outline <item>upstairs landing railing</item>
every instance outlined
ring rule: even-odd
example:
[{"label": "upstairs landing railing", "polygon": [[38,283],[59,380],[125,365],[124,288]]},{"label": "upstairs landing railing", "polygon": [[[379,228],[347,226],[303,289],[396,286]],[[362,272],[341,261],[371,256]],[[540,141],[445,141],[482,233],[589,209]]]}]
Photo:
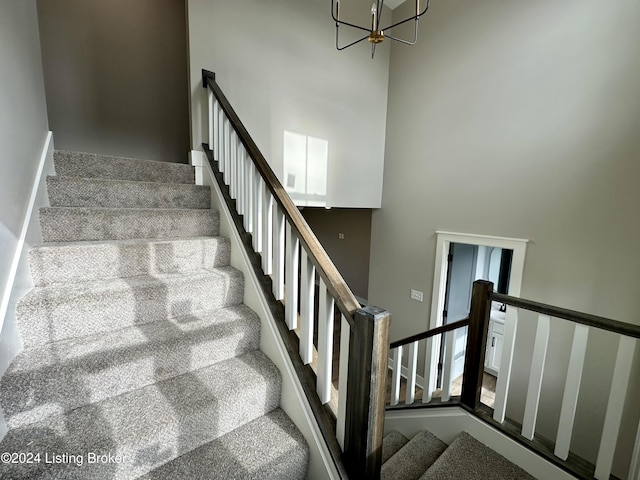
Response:
[{"label": "upstairs landing railing", "polygon": [[[212,72],[202,70],[202,77],[208,100],[208,141],[203,147],[252,261],[292,361],[337,469],[341,477],[377,479],[380,473],[390,313],[375,307],[361,307],[254,142],[218,85]],[[335,355],[339,357],[336,413],[325,406],[332,400],[335,372],[331,371]],[[333,344],[335,312],[341,325],[339,346]],[[314,308],[317,280],[319,284],[318,314]],[[313,361],[317,366],[315,373],[310,366]],[[317,329],[317,345],[313,340]]]},{"label": "upstairs landing railing", "polygon": [[[634,356],[640,334],[640,326],[561,308],[494,292],[492,283],[480,280],[474,283],[469,318],[394,342],[390,346],[392,376],[390,409],[433,407],[445,405],[460,405],[550,461],[580,478],[610,479],[614,456],[619,451],[618,438],[629,386],[640,379],[631,376]],[[487,408],[481,401],[486,350],[492,301],[504,304],[507,310],[505,336],[516,336],[518,322],[531,320],[517,313],[525,311],[537,313],[535,337],[530,340],[533,345],[523,418],[513,421],[505,418],[513,361],[513,351],[505,351],[502,356],[493,408]],[[571,452],[578,400],[588,405],[590,401],[589,393],[581,390],[586,355],[589,335],[598,330],[613,332],[617,337],[618,346],[611,376],[612,381],[601,430],[590,439],[598,454],[594,461],[586,461]],[[551,369],[557,374],[560,368],[566,368],[565,388],[554,397],[559,400],[560,414],[554,441],[535,435],[541,396],[543,375]],[[560,366],[546,363],[552,322],[569,322],[573,329],[572,341],[563,347],[570,351],[568,364]],[[461,391],[452,396],[451,379],[446,373],[451,371],[456,333],[461,328],[468,328]],[[442,391],[437,399],[432,397],[433,376],[437,370],[435,351],[440,340],[445,344]],[[640,426],[638,426],[633,452],[629,465],[629,480],[640,480]],[[419,360],[423,361],[422,399],[416,397],[418,370]],[[402,403],[400,393],[401,377],[405,377],[406,391]],[[505,344],[513,344],[513,340],[505,339]]]}]

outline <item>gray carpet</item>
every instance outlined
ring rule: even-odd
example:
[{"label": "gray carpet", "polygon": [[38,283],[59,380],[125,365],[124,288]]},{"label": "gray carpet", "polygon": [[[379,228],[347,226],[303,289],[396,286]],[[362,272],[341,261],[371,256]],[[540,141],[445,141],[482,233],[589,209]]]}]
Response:
[{"label": "gray carpet", "polygon": [[381,474],[381,480],[417,480],[447,448],[447,445],[426,429],[418,433],[383,464]]},{"label": "gray carpet", "polygon": [[383,464],[389,459],[406,444],[409,440],[401,433],[397,431],[391,431],[385,435],[383,439],[382,454],[382,462]]},{"label": "gray carpet", "polygon": [[39,211],[44,243],[32,249],[29,259],[35,287],[19,301],[16,314],[26,349],[14,361],[0,381],[0,399],[10,431],[0,444],[0,451],[31,453],[38,461],[20,464],[0,463],[0,479],[81,479],[258,478],[305,479],[310,452],[303,437],[280,407],[281,376],[274,364],[259,350],[261,324],[256,314],[243,305],[244,281],[241,272],[230,266],[230,242],[219,236],[219,213],[210,209],[210,190],[195,186],[192,166],[70,152],[54,153],[56,175],[47,181],[52,206]]},{"label": "gray carpet", "polygon": [[[424,430],[419,432],[409,441],[398,449],[398,445],[404,443],[405,436],[396,431],[390,432],[385,437],[383,444],[383,458],[387,459],[383,463],[381,479],[408,480],[412,479],[429,480],[536,480],[532,476],[465,432],[461,432],[448,447],[430,432]],[[396,453],[385,452],[386,448]]]}]

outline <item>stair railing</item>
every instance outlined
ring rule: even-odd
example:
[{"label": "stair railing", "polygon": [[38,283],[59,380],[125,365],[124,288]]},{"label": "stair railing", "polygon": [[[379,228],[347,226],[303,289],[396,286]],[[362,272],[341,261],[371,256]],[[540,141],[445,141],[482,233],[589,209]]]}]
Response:
[{"label": "stair railing", "polygon": [[[390,313],[375,307],[362,308],[267,162],[216,82],[214,73],[202,70],[203,85],[208,94],[208,143],[203,143],[203,149],[213,170],[268,300],[279,330],[337,469],[341,477],[377,479],[380,475]],[[339,357],[337,400],[337,413],[326,406],[332,400],[333,360],[336,353]],[[337,311],[340,324],[340,345],[332,344]],[[319,282],[317,319],[315,311],[316,277]],[[317,327],[317,349],[314,343],[314,328]],[[316,364],[316,373],[310,366]]]},{"label": "stair railing", "polygon": [[[394,342],[390,345],[391,359],[390,366],[393,370],[390,409],[405,408],[438,407],[444,403],[462,406],[553,463],[581,478],[609,479],[617,446],[619,432],[623,416],[624,403],[630,383],[635,379],[631,377],[635,350],[640,336],[640,326],[494,292],[492,283],[478,279],[473,286],[469,318]],[[484,370],[484,362],[492,302],[498,302],[507,306],[505,333],[505,345],[513,345],[518,325],[518,311],[524,310],[538,314],[522,424],[505,419],[513,355],[513,350],[505,349],[502,356],[493,410],[480,404]],[[618,346],[609,397],[604,416],[604,423],[598,443],[598,453],[594,465],[572,454],[570,449],[590,329],[604,330],[618,334]],[[535,433],[552,318],[572,322],[574,330],[564,390],[561,397],[560,415],[555,442],[536,437]],[[432,402],[430,385],[436,359],[433,340],[442,334],[447,334],[443,372],[449,370],[452,359],[454,331],[460,328],[468,328],[461,394],[452,399],[445,390],[449,379],[444,380],[441,402]],[[422,402],[416,402],[415,397],[419,341],[429,342],[421,348],[424,353],[424,387]],[[629,478],[640,479],[640,427],[639,425],[631,461]],[[399,402],[400,376],[406,377],[406,391],[404,405]],[[403,348],[408,346],[409,354],[403,358]]]}]

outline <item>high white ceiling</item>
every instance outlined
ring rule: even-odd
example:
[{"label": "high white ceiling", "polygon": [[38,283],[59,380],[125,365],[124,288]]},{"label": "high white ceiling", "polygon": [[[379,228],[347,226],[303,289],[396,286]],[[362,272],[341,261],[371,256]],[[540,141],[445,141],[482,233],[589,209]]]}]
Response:
[{"label": "high white ceiling", "polygon": [[384,4],[393,10],[394,9],[403,3],[404,3],[405,0],[385,0],[385,2]]}]

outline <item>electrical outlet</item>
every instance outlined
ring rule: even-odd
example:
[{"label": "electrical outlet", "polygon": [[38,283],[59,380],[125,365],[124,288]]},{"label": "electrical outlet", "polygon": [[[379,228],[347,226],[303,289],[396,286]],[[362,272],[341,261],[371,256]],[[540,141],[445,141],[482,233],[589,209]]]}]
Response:
[{"label": "electrical outlet", "polygon": [[344,233],[339,233],[338,236],[339,239],[343,239],[345,238]]},{"label": "electrical outlet", "polygon": [[421,302],[423,301],[423,292],[412,289],[411,288],[411,293],[410,295],[411,299]]}]

